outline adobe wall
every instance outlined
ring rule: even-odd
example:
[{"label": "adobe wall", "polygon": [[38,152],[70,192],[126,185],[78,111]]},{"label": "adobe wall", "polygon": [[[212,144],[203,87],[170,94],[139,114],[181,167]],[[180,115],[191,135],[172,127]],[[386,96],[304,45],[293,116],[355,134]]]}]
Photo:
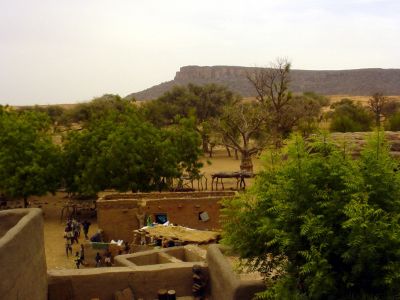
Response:
[{"label": "adobe wall", "polygon": [[157,298],[157,291],[162,288],[167,289],[175,289],[177,296],[188,296],[192,295],[192,264],[186,263],[172,263],[159,265],[139,266],[134,268],[124,267],[101,268],[72,270],[52,270],[48,271],[49,290],[49,300],[86,300],[94,298],[98,298],[102,300],[114,300],[113,294],[117,291],[130,287],[136,297],[146,300],[153,300]]},{"label": "adobe wall", "polygon": [[44,236],[42,210],[35,208],[30,209],[19,209],[0,211],[0,296],[1,300],[29,299],[47,299],[47,281],[46,264],[44,248]]},{"label": "adobe wall", "polygon": [[[144,209],[146,216],[150,215],[154,221],[155,214],[162,213],[166,213],[170,222],[183,226],[201,230],[212,230],[220,228],[220,211],[221,207],[220,200],[225,197],[231,197],[236,194],[232,192],[197,192],[193,193],[160,193],[120,194],[121,199],[116,199],[119,195],[110,195],[109,198],[114,200],[109,200],[105,197],[97,201],[97,218],[99,228],[104,229],[104,235],[107,240],[112,239],[120,239],[131,242],[133,238],[132,231],[140,227],[136,215],[139,211],[138,205],[139,199],[146,199],[146,205]],[[199,214],[205,211],[209,214],[210,219],[205,222],[199,219]],[[153,197],[159,197],[157,200]],[[129,196],[134,198],[128,199]]]},{"label": "adobe wall", "polygon": [[241,300],[253,300],[255,293],[265,290],[265,284],[260,280],[240,280],[225,257],[222,253],[218,245],[214,244],[215,245],[210,245],[207,251],[207,260],[210,277],[210,286],[212,299]]},{"label": "adobe wall", "polygon": [[197,198],[214,197],[219,196],[217,197],[231,196],[235,194],[235,192],[229,191],[196,191],[194,192],[160,192],[138,193],[120,193],[110,194],[103,196],[100,200],[109,200],[132,199],[156,199],[177,198]]}]

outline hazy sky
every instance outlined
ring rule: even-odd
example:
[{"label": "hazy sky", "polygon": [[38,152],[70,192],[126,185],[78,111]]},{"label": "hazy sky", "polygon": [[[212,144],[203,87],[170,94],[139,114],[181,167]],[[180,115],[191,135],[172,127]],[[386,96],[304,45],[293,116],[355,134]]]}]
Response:
[{"label": "hazy sky", "polygon": [[400,68],[400,0],[314,0],[201,0],[0,0],[0,104],[25,104],[72,103],[91,99],[106,93],[115,93],[123,96],[172,79],[180,67],[186,65],[221,65],[264,66],[278,56],[289,57],[294,69],[342,69],[371,67]]}]

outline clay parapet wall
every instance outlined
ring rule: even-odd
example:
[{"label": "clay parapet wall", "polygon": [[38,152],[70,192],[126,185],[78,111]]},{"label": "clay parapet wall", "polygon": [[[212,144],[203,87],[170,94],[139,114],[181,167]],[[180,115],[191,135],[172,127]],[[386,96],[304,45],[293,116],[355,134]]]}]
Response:
[{"label": "clay parapet wall", "polygon": [[47,285],[46,264],[44,248],[44,236],[42,211],[35,208],[33,209],[18,209],[3,211],[0,212],[0,296],[1,300],[29,299],[47,299]]},{"label": "clay parapet wall", "polygon": [[118,290],[122,290],[128,287],[132,290],[137,298],[142,298],[145,300],[153,300],[157,298],[157,291],[160,289],[175,289],[177,296],[190,296],[192,293],[192,263],[167,263],[162,264],[143,266],[138,266],[134,268],[126,267],[98,268],[92,269],[70,270],[51,270],[48,272],[49,284],[49,300],[86,300],[96,298],[104,300],[114,300],[114,293]]},{"label": "clay parapet wall", "polygon": [[102,197],[97,201],[107,200],[130,199],[134,200],[135,199],[157,199],[180,198],[180,199],[187,198],[194,198],[215,197],[219,197],[232,196],[236,194],[234,191],[200,191],[198,192],[161,192],[139,193],[124,193],[110,194]]},{"label": "clay parapet wall", "polygon": [[241,300],[250,300],[254,298],[255,294],[264,290],[265,290],[265,283],[261,280],[241,280],[232,268],[232,266],[221,251],[220,246],[215,244],[216,245],[210,245],[207,251],[207,260],[210,277],[211,293],[212,299]]}]

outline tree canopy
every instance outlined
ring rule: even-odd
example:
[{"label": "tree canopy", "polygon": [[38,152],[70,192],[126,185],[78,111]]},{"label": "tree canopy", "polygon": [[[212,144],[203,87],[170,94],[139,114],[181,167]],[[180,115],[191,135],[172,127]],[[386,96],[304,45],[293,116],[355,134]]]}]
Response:
[{"label": "tree canopy", "polygon": [[370,131],[372,126],[374,117],[365,107],[358,103],[356,104],[352,99],[345,98],[338,102],[331,105],[333,111],[328,114],[331,119],[330,130],[338,132],[349,132],[366,131]]},{"label": "tree canopy", "polygon": [[241,98],[225,87],[215,84],[208,84],[201,86],[193,84],[189,84],[186,86],[176,86],[155,100],[145,103],[141,108],[146,118],[157,127],[167,126],[176,123],[176,117],[187,117],[194,116],[195,118],[197,131],[200,133],[202,139],[204,152],[209,152],[210,133],[208,123],[210,119],[219,117],[222,113],[225,106],[235,103]]},{"label": "tree canopy", "polygon": [[200,142],[198,134],[195,130],[193,121],[183,119],[176,125],[162,130],[143,120],[133,107],[126,112],[114,111],[98,117],[91,120],[83,130],[70,133],[65,141],[63,155],[65,184],[69,192],[84,195],[93,195],[102,190],[109,188],[125,191],[146,191],[163,188],[167,179],[178,177],[184,172],[197,173],[199,167],[198,158],[200,154],[199,146]]},{"label": "tree canopy", "polygon": [[0,192],[11,198],[23,198],[27,207],[29,197],[35,195],[39,196],[50,192],[54,192],[60,185],[60,150],[57,146],[53,144],[49,132],[49,125],[50,121],[45,114],[34,111],[17,112],[13,111],[6,111],[0,107]]},{"label": "tree canopy", "polygon": [[318,137],[314,143],[307,143],[299,136],[294,136],[283,161],[281,155],[265,154],[266,168],[259,176],[252,190],[232,201],[225,201],[224,241],[245,260],[243,262],[255,270],[260,271],[265,277],[268,289],[259,296],[264,299],[395,299],[400,293],[400,223],[400,177],[396,170],[399,164],[390,157],[388,147],[381,132],[370,139],[359,160],[355,160],[344,150],[328,142],[325,136]]}]

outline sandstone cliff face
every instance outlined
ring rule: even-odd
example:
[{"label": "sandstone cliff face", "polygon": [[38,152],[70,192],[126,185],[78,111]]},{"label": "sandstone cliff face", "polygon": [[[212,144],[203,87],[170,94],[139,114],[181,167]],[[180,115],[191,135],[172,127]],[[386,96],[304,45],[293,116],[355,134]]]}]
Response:
[{"label": "sandstone cliff face", "polygon": [[[387,95],[400,95],[400,69],[358,69],[352,70],[315,71],[309,70],[291,70],[291,82],[290,89],[294,92],[299,92],[312,91],[326,95],[344,94],[349,95],[370,95],[375,92],[381,92]],[[186,66],[180,68],[175,77],[174,80],[159,84],[146,90],[128,95],[127,98],[134,97],[138,100],[146,100],[156,98],[171,88],[175,85],[185,85],[189,83],[199,84],[214,83],[224,85],[245,97],[251,97],[256,95],[255,91],[246,78],[246,74],[251,73],[254,68],[247,67],[225,66]]]}]

